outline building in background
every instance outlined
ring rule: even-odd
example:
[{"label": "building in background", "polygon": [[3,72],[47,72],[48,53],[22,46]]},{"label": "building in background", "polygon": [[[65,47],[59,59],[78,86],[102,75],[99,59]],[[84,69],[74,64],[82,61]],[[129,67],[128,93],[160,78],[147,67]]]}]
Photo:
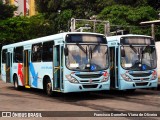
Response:
[{"label": "building in background", "polygon": [[17,16],[21,15],[28,16],[32,16],[36,14],[35,7],[35,0],[3,0],[4,5],[5,4],[8,4],[17,6],[18,10],[17,8],[17,11],[14,11],[14,15]]}]

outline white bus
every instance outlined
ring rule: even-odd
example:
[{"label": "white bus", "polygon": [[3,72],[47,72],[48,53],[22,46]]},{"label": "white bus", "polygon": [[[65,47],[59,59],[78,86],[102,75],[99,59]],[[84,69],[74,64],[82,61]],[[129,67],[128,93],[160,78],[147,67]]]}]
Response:
[{"label": "white bus", "polygon": [[110,80],[111,88],[119,90],[124,90],[133,91],[138,88],[155,88],[158,86],[157,67],[157,59],[156,52],[155,43],[152,37],[143,35],[135,35],[131,34],[129,35],[123,35],[107,37],[108,44],[110,52],[110,64],[111,62],[110,69]]},{"label": "white bus", "polygon": [[13,83],[15,88],[18,89],[22,86],[26,88],[33,88],[44,89],[48,95],[52,95],[53,91],[57,91],[65,93],[70,92],[92,91],[105,90],[110,90],[109,66],[108,49],[106,38],[104,35],[96,33],[82,32],[81,33],[77,32],[65,32],[67,33],[62,33],[54,35],[39,38],[3,46],[1,55],[1,74],[2,80],[6,82]]}]

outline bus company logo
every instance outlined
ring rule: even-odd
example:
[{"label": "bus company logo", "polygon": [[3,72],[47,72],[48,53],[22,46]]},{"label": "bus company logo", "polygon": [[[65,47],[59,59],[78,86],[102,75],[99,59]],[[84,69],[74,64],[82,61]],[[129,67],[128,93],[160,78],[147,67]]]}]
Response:
[{"label": "bus company logo", "polygon": [[91,79],[88,81],[91,83],[94,81]]}]

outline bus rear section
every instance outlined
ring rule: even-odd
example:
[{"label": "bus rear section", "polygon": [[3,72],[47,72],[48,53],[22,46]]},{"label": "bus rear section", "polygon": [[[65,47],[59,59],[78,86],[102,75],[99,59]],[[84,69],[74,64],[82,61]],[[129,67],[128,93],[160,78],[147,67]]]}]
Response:
[{"label": "bus rear section", "polygon": [[2,81],[13,83],[15,88],[18,89],[21,87],[29,88],[33,88],[44,89],[48,95],[52,95],[53,91],[66,93],[73,92],[92,91],[105,90],[109,90],[110,88],[109,62],[109,58],[107,42],[105,37],[101,34],[91,33],[80,33],[76,32],[72,33],[62,33],[54,35],[44,37],[18,43],[7,45],[2,47],[1,67],[2,75]]},{"label": "bus rear section", "polygon": [[111,88],[120,90],[124,90],[133,91],[138,88],[156,88],[158,84],[157,69],[157,61],[155,43],[153,39],[151,37],[142,35],[122,35],[120,36],[115,36],[107,37],[109,47],[110,51],[110,61],[111,65],[110,68],[110,72],[111,78],[110,76],[111,84]]}]

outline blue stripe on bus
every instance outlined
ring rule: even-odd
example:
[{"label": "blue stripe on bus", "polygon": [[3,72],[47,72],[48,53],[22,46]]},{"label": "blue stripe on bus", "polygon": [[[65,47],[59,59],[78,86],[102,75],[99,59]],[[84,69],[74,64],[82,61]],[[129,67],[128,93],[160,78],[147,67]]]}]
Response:
[{"label": "blue stripe on bus", "polygon": [[36,87],[38,86],[38,73],[36,73],[34,67],[32,63],[30,62],[29,64],[29,68],[32,75],[33,79],[32,85]]}]

